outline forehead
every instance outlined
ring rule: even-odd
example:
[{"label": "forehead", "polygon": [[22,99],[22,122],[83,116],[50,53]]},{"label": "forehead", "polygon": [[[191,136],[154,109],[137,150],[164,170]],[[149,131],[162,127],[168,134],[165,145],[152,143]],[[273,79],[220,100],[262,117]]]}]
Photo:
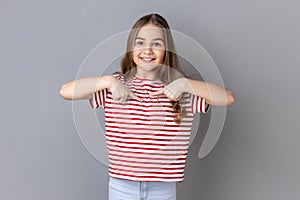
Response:
[{"label": "forehead", "polygon": [[151,24],[147,24],[143,26],[139,29],[137,36],[138,37],[148,39],[155,39],[159,38],[164,39],[164,36],[163,29],[155,25]]}]

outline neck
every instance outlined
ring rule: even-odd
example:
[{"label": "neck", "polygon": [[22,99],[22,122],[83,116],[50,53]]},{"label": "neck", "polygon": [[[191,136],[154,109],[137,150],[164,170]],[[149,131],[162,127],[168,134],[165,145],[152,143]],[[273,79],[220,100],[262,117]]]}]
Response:
[{"label": "neck", "polygon": [[141,70],[137,69],[136,74],[137,77],[142,79],[157,80],[158,80],[158,76],[156,72],[157,71],[151,71],[151,72],[149,71],[145,72]]}]

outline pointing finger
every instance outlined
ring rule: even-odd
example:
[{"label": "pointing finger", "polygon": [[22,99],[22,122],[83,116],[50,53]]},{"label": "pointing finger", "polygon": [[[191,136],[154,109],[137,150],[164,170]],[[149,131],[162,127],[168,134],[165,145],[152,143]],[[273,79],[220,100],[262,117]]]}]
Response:
[{"label": "pointing finger", "polygon": [[164,94],[164,88],[155,92],[149,93],[150,96],[158,96]]},{"label": "pointing finger", "polygon": [[141,99],[132,93],[129,94],[130,97],[139,101],[142,101],[142,99]]}]

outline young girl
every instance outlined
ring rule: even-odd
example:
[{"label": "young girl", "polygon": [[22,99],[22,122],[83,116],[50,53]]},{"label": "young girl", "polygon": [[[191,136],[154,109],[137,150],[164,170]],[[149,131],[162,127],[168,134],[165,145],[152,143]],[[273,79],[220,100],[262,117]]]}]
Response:
[{"label": "young girl", "polygon": [[172,200],[176,199],[176,182],[183,181],[185,164],[193,119],[195,113],[206,113],[210,105],[231,105],[234,100],[232,92],[214,84],[185,78],[179,68],[170,28],[166,20],[158,14],[150,14],[140,18],[131,29],[127,43],[127,50],[121,62],[121,73],[100,77],[82,78],[63,85],[59,93],[63,98],[68,100],[89,99],[92,108],[101,107],[105,109],[106,142],[109,155],[109,200],[121,199],[128,200],[143,199]]}]

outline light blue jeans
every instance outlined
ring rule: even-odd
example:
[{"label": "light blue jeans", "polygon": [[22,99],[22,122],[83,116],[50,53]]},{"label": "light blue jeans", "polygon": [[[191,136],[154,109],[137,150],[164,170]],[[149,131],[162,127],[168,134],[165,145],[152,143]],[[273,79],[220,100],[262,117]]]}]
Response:
[{"label": "light blue jeans", "polygon": [[148,182],[134,181],[114,178],[110,176],[109,185],[109,200],[176,200],[176,182]]}]

